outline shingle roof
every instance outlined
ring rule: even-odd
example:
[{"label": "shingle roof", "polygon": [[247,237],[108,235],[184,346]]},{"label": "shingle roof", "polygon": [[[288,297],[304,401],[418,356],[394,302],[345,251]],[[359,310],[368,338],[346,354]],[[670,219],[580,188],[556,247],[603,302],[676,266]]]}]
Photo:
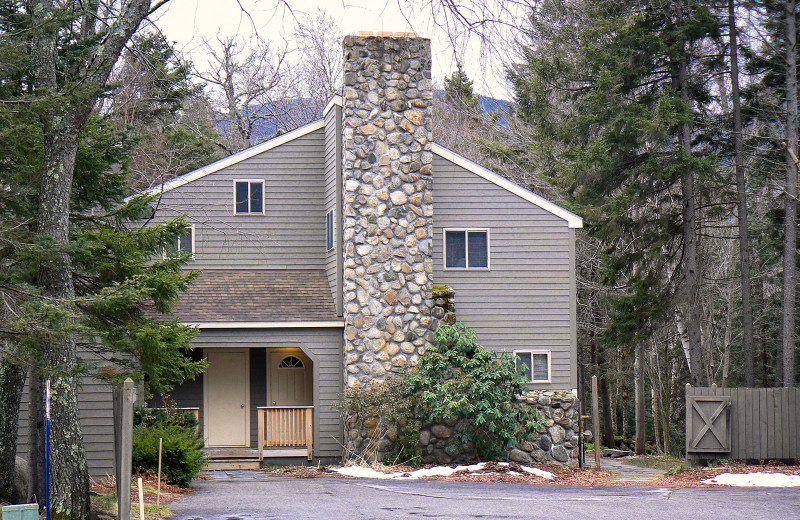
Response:
[{"label": "shingle roof", "polygon": [[342,320],[336,314],[334,301],[324,270],[207,270],[202,272],[187,292],[182,294],[179,301],[172,306],[172,314],[187,323],[210,322],[293,322]]}]

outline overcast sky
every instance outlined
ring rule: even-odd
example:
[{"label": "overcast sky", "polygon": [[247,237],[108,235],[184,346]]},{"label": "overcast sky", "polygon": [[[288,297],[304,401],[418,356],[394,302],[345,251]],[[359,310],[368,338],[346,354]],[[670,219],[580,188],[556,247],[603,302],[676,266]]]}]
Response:
[{"label": "overcast sky", "polygon": [[353,34],[358,31],[413,31],[432,40],[434,82],[439,86],[456,68],[457,56],[467,74],[474,82],[474,89],[481,95],[509,99],[509,92],[502,74],[502,57],[495,53],[482,52],[475,38],[466,44],[462,42],[454,44],[447,30],[433,23],[431,13],[422,7],[412,10],[400,8],[396,0],[172,0],[152,18],[168,40],[176,42],[178,48],[194,62],[197,68],[202,69],[206,64],[202,41],[203,37],[212,39],[218,34],[225,36],[237,35],[245,41],[255,30],[270,40],[282,41],[291,39],[297,20],[322,8],[339,24],[343,34]]}]

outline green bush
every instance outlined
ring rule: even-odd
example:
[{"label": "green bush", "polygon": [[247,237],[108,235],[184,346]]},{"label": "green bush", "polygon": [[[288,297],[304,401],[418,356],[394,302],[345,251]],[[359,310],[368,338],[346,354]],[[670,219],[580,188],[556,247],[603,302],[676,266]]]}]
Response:
[{"label": "green bush", "polygon": [[198,423],[193,412],[179,409],[174,401],[167,396],[163,396],[165,407],[160,409],[146,408],[139,408],[134,411],[133,454],[133,467],[156,472],[158,468],[158,456],[159,438],[163,438],[162,459],[162,471],[168,483],[186,487],[202,468],[205,460],[203,439],[197,429]]},{"label": "green bush", "polygon": [[193,412],[188,410],[181,410],[173,406],[171,401],[167,400],[168,406],[164,408],[135,408],[133,426],[153,426],[157,424],[166,423],[189,429],[197,429],[198,423]]},{"label": "green bush", "polygon": [[436,331],[436,345],[428,349],[419,359],[419,364],[408,375],[409,393],[414,396],[416,418],[424,422],[440,422],[453,419],[466,419],[466,425],[455,431],[451,443],[452,449],[472,443],[479,457],[485,460],[496,458],[509,446],[515,445],[517,441],[530,435],[543,426],[544,420],[538,410],[524,403],[519,403],[515,397],[527,390],[522,372],[517,370],[513,355],[486,350],[478,344],[475,332],[461,323],[441,324]]},{"label": "green bush", "polygon": [[170,422],[155,422],[152,426],[141,424],[135,427],[133,433],[133,456],[132,464],[134,468],[157,471],[158,467],[158,460],[159,438],[163,438],[162,461],[162,470],[165,480],[171,484],[187,487],[192,479],[200,472],[205,461],[203,439],[195,429],[183,427]]},{"label": "green bush", "polygon": [[421,455],[421,448],[419,444],[419,423],[413,419],[413,401],[408,392],[408,387],[404,376],[392,375],[383,381],[374,381],[366,385],[358,385],[346,389],[338,402],[334,405],[339,412],[344,424],[366,433],[366,443],[361,446],[361,453],[350,454],[366,463],[374,460],[380,442],[385,438],[391,439],[396,451],[390,463],[399,461],[409,463],[419,459]]}]

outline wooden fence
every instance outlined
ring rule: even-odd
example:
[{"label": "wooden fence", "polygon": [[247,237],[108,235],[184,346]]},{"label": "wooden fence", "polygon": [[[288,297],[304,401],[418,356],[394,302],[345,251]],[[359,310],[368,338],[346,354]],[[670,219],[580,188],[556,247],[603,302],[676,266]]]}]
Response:
[{"label": "wooden fence", "polygon": [[695,388],[686,385],[686,455],[689,460],[708,458],[752,459],[800,459],[800,388],[731,388],[703,387]]}]

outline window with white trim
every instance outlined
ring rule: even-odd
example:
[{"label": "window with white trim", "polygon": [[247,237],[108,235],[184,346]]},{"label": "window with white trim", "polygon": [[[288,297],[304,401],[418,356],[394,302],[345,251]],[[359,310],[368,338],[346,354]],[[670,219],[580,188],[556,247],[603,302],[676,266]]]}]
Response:
[{"label": "window with white trim", "polygon": [[333,208],[327,212],[326,217],[326,250],[329,251],[334,248],[334,217]]},{"label": "window with white trim", "polygon": [[163,254],[164,258],[170,258],[175,257],[182,253],[190,253],[194,254],[195,250],[194,233],[195,228],[192,224],[183,234],[177,236],[165,245]]},{"label": "window with white trim", "polygon": [[238,215],[247,214],[264,214],[264,180],[234,180],[234,213]]},{"label": "window with white trim", "polygon": [[523,371],[526,378],[526,382],[535,383],[549,383],[551,379],[551,350],[515,350],[514,353],[516,357],[516,366]]},{"label": "window with white trim", "polygon": [[445,229],[443,234],[445,255],[444,262],[444,269],[489,269],[489,229]]}]

